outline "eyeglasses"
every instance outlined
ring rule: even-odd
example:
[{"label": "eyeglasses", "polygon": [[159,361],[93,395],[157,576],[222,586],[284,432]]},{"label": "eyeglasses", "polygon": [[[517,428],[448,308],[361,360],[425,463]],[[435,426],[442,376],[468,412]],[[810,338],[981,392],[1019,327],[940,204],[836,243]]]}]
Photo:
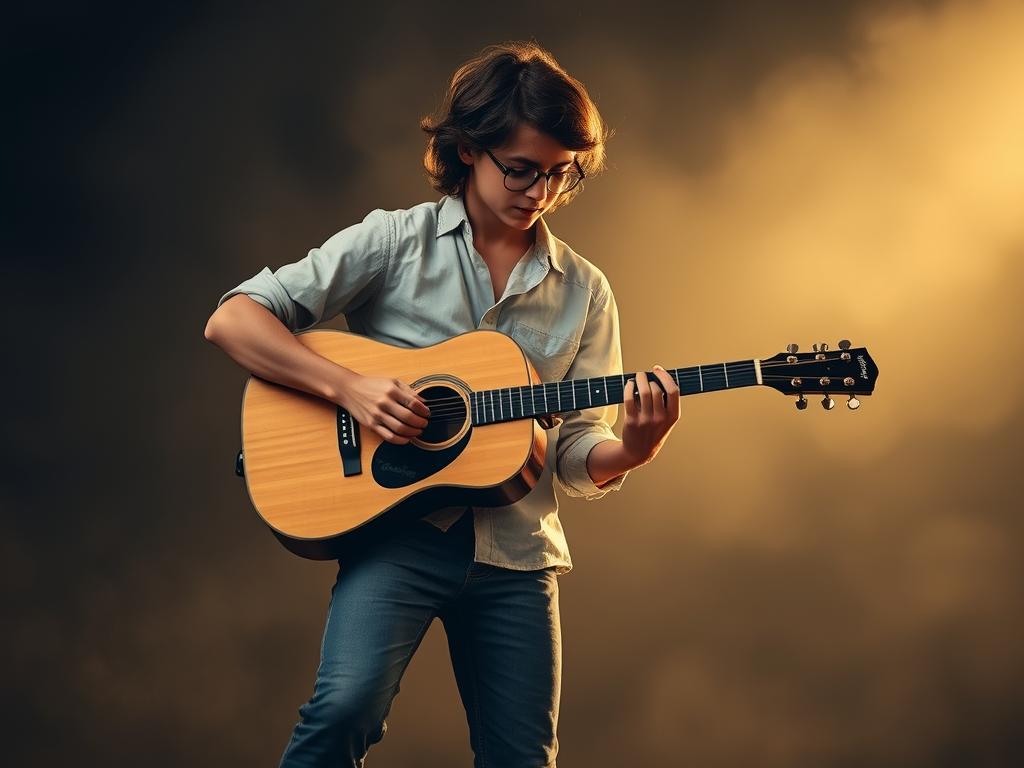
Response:
[{"label": "eyeglasses", "polygon": [[484,149],[487,154],[504,175],[504,185],[507,190],[518,192],[525,191],[533,186],[540,177],[545,177],[546,190],[554,194],[561,194],[571,191],[584,179],[585,175],[578,161],[574,160],[575,167],[562,171],[543,172],[536,168],[513,168],[503,165],[489,150]]}]

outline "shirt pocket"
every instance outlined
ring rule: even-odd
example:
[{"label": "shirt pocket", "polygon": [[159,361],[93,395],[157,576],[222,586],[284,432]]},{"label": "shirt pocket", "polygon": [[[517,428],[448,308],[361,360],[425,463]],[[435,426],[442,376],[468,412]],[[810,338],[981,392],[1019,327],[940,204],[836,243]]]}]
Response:
[{"label": "shirt pocket", "polygon": [[579,348],[579,340],[552,334],[527,325],[519,320],[515,320],[510,335],[523,349],[538,372],[543,382],[560,381],[570,366]]}]

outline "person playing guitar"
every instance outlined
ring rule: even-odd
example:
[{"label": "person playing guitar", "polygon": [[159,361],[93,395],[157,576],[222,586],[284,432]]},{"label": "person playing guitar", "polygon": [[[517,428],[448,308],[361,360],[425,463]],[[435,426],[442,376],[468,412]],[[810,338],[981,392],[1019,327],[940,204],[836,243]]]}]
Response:
[{"label": "person playing guitar", "polygon": [[[614,295],[604,273],[551,234],[543,216],[572,201],[603,167],[608,130],[584,86],[534,42],[489,46],[455,71],[440,112],[420,122],[429,137],[423,165],[442,199],[401,210],[375,210],[293,264],[264,270],[223,295],[208,322],[204,336],[253,375],[342,406],[363,427],[390,444],[409,444],[428,426],[431,410],[410,383],[396,378],[363,375],[315,353],[293,335],[343,313],[352,332],[400,347],[421,348],[478,328],[512,335],[545,382],[622,371],[618,316]],[[404,523],[394,534],[341,558],[331,593],[315,685],[281,758],[281,766],[362,766],[369,747],[380,740],[403,673],[434,618],[443,620],[477,766],[554,767],[562,665],[557,579],[572,567],[553,489],[555,480],[568,496],[594,500],[620,488],[628,472],[653,460],[679,418],[679,388],[661,366],[654,366],[657,383],[641,372],[625,385],[622,438],[614,436],[617,405],[568,411],[546,423],[549,437],[543,472],[533,490],[509,507],[446,506]]]}]

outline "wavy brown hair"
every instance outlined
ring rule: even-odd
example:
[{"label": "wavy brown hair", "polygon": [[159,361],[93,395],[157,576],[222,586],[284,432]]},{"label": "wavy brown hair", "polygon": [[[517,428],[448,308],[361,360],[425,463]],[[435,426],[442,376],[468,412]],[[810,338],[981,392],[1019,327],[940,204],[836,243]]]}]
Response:
[{"label": "wavy brown hair", "polygon": [[[436,113],[421,120],[420,127],[430,136],[423,163],[435,190],[453,196],[463,193],[470,169],[458,156],[460,143],[479,150],[497,148],[507,140],[519,124],[526,123],[549,135],[566,148],[577,152],[577,159],[587,178],[592,178],[605,168],[605,143],[612,135],[583,84],[565,71],[549,52],[532,42],[508,42],[489,46],[454,72],[442,105]],[[575,189],[556,198],[549,211],[567,204],[583,189],[581,183]]]}]

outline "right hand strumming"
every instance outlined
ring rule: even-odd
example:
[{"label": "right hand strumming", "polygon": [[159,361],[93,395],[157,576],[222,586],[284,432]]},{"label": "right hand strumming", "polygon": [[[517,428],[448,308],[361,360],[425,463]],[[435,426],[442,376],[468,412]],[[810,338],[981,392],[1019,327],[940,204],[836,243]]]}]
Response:
[{"label": "right hand strumming", "polygon": [[405,444],[421,433],[428,422],[430,411],[420,396],[408,385],[398,379],[359,375],[347,384],[339,399],[341,405],[363,426],[371,429],[386,442],[397,444]]}]

